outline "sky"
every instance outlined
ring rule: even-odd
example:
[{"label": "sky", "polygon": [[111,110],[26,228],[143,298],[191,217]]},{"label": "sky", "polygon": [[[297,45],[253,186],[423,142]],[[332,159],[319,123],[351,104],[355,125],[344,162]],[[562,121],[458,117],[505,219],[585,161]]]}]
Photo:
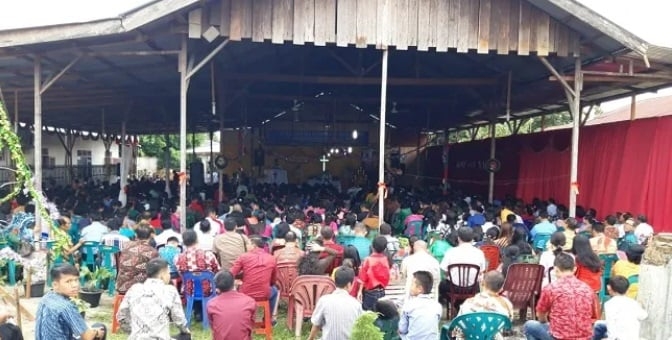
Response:
[{"label": "sky", "polygon": [[[149,2],[152,0],[6,0],[2,0],[2,11],[0,11],[0,30],[5,29],[50,25],[64,23],[81,22],[113,17]],[[650,43],[672,47],[672,36],[667,28],[669,21],[669,13],[672,13],[672,0],[578,0],[583,4]],[[602,104],[604,111],[629,103],[629,99]],[[658,95],[672,94],[672,89],[659,91]],[[642,99],[657,95],[651,94],[645,94],[637,97]]]}]

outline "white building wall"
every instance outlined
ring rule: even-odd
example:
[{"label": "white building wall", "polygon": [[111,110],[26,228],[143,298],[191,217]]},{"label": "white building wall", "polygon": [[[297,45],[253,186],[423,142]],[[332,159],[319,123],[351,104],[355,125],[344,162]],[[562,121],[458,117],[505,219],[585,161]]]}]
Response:
[{"label": "white building wall", "polygon": [[[79,136],[73,148],[73,155],[72,159],[73,165],[77,165],[77,150],[90,151],[91,153],[91,165],[104,165],[105,151],[104,143],[100,139],[96,141],[90,140],[84,140]],[[55,166],[65,166],[65,149],[55,134],[43,133],[42,139],[43,149],[47,149],[50,158],[54,158]],[[23,145],[23,150],[29,165],[34,164],[34,149],[32,145]],[[118,158],[119,147],[115,142],[111,147],[112,158]]]}]

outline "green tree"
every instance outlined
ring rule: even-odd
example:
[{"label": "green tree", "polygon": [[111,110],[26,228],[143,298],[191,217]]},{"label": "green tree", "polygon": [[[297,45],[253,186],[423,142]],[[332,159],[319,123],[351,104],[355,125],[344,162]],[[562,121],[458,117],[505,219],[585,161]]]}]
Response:
[{"label": "green tree", "polygon": [[[174,169],[179,167],[179,135],[173,134],[167,135],[146,135],[140,137],[140,156],[155,157],[159,160],[158,162],[159,168],[163,168],[164,162],[164,153],[167,147],[170,153],[169,167]],[[192,144],[192,137],[190,134],[187,139],[187,149],[188,163],[192,158],[191,150],[194,146],[198,147],[208,140],[208,134],[195,134],[193,142]]]}]

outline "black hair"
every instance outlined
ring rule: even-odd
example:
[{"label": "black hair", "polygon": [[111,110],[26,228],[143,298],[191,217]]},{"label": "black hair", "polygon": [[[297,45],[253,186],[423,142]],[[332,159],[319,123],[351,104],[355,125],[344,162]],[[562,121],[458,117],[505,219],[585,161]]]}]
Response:
[{"label": "black hair", "polygon": [[390,235],[392,234],[392,230],[391,226],[387,223],[382,223],[380,226],[380,232],[379,230],[380,235]]},{"label": "black hair", "polygon": [[199,223],[199,229],[204,233],[209,233],[211,229],[211,225],[209,221],[206,218]]},{"label": "black hair", "polygon": [[607,224],[612,226],[617,224],[618,222],[618,220],[616,216],[612,215],[608,215],[605,219],[605,220]]},{"label": "black hair", "polygon": [[432,289],[433,283],[433,277],[431,273],[427,271],[416,271],[413,275],[413,276],[417,283],[421,286],[423,290],[423,294],[430,294]]},{"label": "black hair", "polygon": [[253,244],[258,248],[263,248],[264,246],[264,242],[262,238],[256,235],[254,235],[249,238],[251,244]]},{"label": "black hair", "polygon": [[359,272],[359,268],[361,265],[361,259],[358,252],[357,248],[352,245],[348,245],[344,250],[343,257],[344,261],[347,259],[351,259],[353,263],[353,269],[355,272],[357,276]]},{"label": "black hair", "polygon": [[179,244],[179,240],[176,236],[172,236],[170,237],[165,241],[168,242],[178,242]]},{"label": "black hair", "polygon": [[384,320],[388,320],[393,319],[399,316],[398,310],[394,302],[390,300],[380,299],[376,301],[374,306],[373,311],[379,314],[379,317]]},{"label": "black hair", "polygon": [[222,270],[216,274],[215,279],[215,287],[221,292],[227,292],[232,290],[234,286],[234,277],[230,271],[226,270]]},{"label": "black hair", "polygon": [[377,253],[382,253],[386,250],[387,246],[387,239],[383,236],[378,236],[373,240],[372,245],[373,250]]},{"label": "black hair", "polygon": [[588,238],[582,235],[578,235],[574,238],[572,248],[572,252],[576,257],[576,262],[581,264],[586,267],[591,271],[595,273],[599,272],[602,268],[602,264],[599,258],[592,249],[590,242]]},{"label": "black hair", "polygon": [[320,234],[324,240],[329,240],[333,239],[334,235],[333,229],[329,226],[325,226],[321,228],[320,233]]},{"label": "black hair", "polygon": [[644,215],[639,215],[637,218],[637,220],[641,223],[647,223],[647,217]]},{"label": "black hair", "polygon": [[340,266],[342,267],[337,268],[334,275],[334,280],[337,287],[341,288],[345,288],[348,284],[352,283],[355,277],[355,273],[353,269],[344,266]]},{"label": "black hair", "polygon": [[608,284],[614,292],[615,292],[620,295],[625,295],[628,290],[630,285],[628,279],[623,276],[619,275],[615,275],[617,276],[613,276],[609,279]]},{"label": "black hair", "polygon": [[279,239],[285,238],[285,235],[291,230],[289,224],[285,222],[282,222],[276,225],[276,238],[281,238]]},{"label": "black hair", "polygon": [[226,218],[224,222],[224,227],[226,231],[233,231],[236,229],[237,225],[236,220],[232,218],[228,217],[230,218]]},{"label": "black hair", "polygon": [[539,217],[543,219],[547,219],[549,216],[547,211],[543,209],[542,209],[539,214]]},{"label": "black hair", "polygon": [[506,222],[508,222],[512,224],[514,224],[516,220],[516,215],[514,214],[508,214],[506,217]]},{"label": "black hair", "polygon": [[477,242],[481,242],[483,239],[483,230],[481,226],[477,225],[471,228],[473,232],[473,237],[472,241]]},{"label": "black hair", "polygon": [[169,219],[162,219],[161,224],[162,230],[164,231],[172,229],[172,221]]},{"label": "black hair", "polygon": [[186,230],[182,235],[183,244],[187,247],[194,246],[192,245],[196,244],[198,239],[197,234],[194,230]]},{"label": "black hair", "polygon": [[634,264],[635,264],[639,265],[641,262],[643,254],[645,250],[645,247],[641,245],[637,244],[631,244],[625,251],[628,261]]},{"label": "black hair", "polygon": [[139,224],[141,225],[138,225],[135,231],[138,240],[149,240],[154,231],[153,230],[149,225],[143,224]]},{"label": "black hair", "polygon": [[345,216],[344,226],[345,225],[352,227],[356,224],[357,220],[357,215],[353,214],[355,213],[350,213]]},{"label": "black hair", "polygon": [[53,267],[50,271],[51,276],[53,281],[59,281],[62,276],[74,276],[79,277],[79,273],[78,269],[74,266],[68,263],[64,264],[60,264]]},{"label": "black hair", "polygon": [[158,257],[160,258],[155,258],[150,260],[146,265],[146,269],[147,277],[153,278],[157,278],[157,277],[161,272],[162,271],[167,269],[168,267],[168,262],[164,260],[165,259]]},{"label": "black hair", "polygon": [[502,274],[506,275],[510,266],[511,265],[518,262],[519,257],[521,252],[520,248],[517,245],[513,244],[504,248],[502,254]]},{"label": "black hair", "polygon": [[556,255],[556,256],[563,251],[563,248],[566,244],[566,236],[563,232],[557,231],[552,234],[550,240],[550,244],[555,247],[553,250],[554,255]]},{"label": "black hair", "polygon": [[285,233],[284,240],[287,242],[296,242],[297,238],[294,232],[290,231],[289,231]]},{"label": "black hair", "polygon": [[574,269],[575,267],[575,263],[574,256],[573,258],[570,254],[564,253],[560,253],[555,257],[554,262],[554,266],[563,271],[569,271]]},{"label": "black hair", "polygon": [[463,242],[472,242],[474,239],[474,232],[472,228],[468,227],[460,227],[457,231],[457,235],[459,240]]}]

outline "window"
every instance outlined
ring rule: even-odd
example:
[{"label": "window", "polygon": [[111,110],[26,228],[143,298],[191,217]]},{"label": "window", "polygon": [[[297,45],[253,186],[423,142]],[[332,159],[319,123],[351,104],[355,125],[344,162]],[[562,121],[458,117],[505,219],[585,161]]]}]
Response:
[{"label": "window", "polygon": [[80,166],[88,166],[92,165],[92,154],[91,150],[77,150],[77,165]]},{"label": "window", "polygon": [[53,157],[49,157],[49,149],[47,148],[42,148],[42,167],[54,167],[55,165],[55,158]]}]

